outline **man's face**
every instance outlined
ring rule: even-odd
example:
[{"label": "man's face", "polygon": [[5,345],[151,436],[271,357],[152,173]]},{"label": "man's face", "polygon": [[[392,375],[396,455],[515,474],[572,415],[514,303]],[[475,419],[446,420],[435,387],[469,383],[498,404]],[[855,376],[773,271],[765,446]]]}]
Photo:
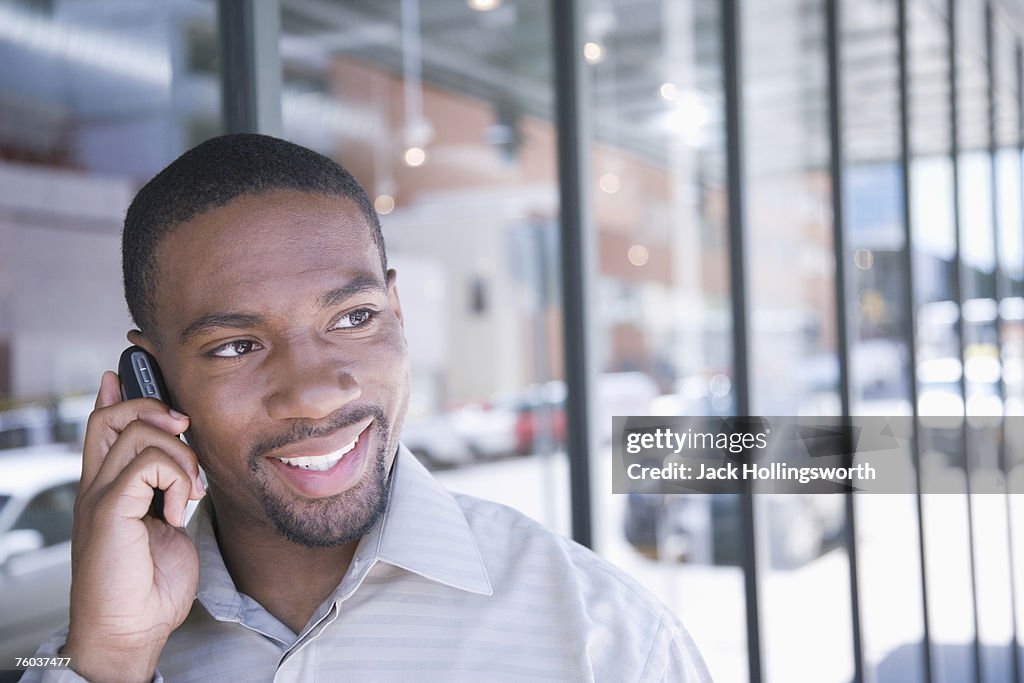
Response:
[{"label": "man's face", "polygon": [[180,225],[157,248],[159,275],[156,298],[155,350],[170,391],[180,409],[191,417],[189,438],[208,477],[218,517],[262,528],[312,548],[336,545],[358,539],[378,517],[386,501],[386,478],[394,458],[408,400],[409,364],[393,270],[385,278],[369,224],[353,202],[344,198],[282,190],[257,196],[244,196]]}]

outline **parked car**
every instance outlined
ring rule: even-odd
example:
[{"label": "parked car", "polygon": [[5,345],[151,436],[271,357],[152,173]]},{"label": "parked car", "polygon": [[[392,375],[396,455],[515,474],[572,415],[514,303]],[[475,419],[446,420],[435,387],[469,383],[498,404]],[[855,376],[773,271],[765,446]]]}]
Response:
[{"label": "parked car", "polygon": [[[625,537],[640,553],[650,557],[697,564],[738,565],[742,562],[739,543],[741,524],[738,494],[665,494],[633,493],[628,495],[624,526]],[[812,561],[838,542],[845,521],[842,496],[823,494],[758,495],[754,503],[763,506],[757,514],[766,515],[768,566],[774,569],[792,569]]]},{"label": "parked car", "polygon": [[40,404],[26,404],[0,411],[0,449],[13,449],[39,445],[53,442],[53,412],[51,406]]},{"label": "parked car", "polygon": [[651,414],[652,403],[661,393],[653,379],[645,373],[633,371],[629,372],[601,373],[597,378],[595,414],[593,418],[600,444],[609,444],[612,438],[612,416],[642,416]]},{"label": "parked car", "polygon": [[[81,471],[81,455],[64,446],[50,445],[5,451],[0,460],[0,662],[11,663],[14,657],[31,656],[42,641],[66,623],[68,616],[71,563],[70,545],[74,503]],[[0,672],[0,680],[16,680],[20,673],[4,678],[9,672]]]},{"label": "parked car", "polygon": [[401,438],[402,443],[408,448],[430,469],[450,468],[469,464],[475,461],[475,457],[469,445],[456,429],[449,415],[445,413],[422,415],[411,415],[406,417]]},{"label": "parked car", "polygon": [[564,382],[556,380],[527,386],[522,392],[506,400],[503,406],[515,414],[514,431],[515,452],[520,455],[528,455],[550,449],[562,449],[566,443],[567,425],[565,409],[566,389]]},{"label": "parked car", "polygon": [[481,403],[471,403],[449,412],[452,425],[478,459],[494,459],[514,454],[517,446],[516,428],[517,414],[512,409],[506,406]]}]

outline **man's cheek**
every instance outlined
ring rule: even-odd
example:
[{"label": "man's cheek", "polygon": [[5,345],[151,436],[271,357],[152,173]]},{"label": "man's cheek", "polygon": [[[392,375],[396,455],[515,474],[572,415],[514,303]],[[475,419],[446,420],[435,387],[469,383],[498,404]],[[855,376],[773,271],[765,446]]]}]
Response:
[{"label": "man's cheek", "polygon": [[202,422],[194,422],[185,435],[187,442],[196,454],[200,467],[206,472],[208,477],[216,479],[218,475],[218,463],[223,462],[223,458],[213,457],[217,451],[216,442],[212,435]]}]

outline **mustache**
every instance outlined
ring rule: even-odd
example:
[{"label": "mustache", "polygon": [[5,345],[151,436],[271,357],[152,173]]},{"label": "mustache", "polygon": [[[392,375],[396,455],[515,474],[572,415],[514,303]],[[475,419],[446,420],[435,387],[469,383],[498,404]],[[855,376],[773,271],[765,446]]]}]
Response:
[{"label": "mustache", "polygon": [[250,448],[249,459],[254,465],[270,452],[288,445],[312,438],[326,436],[364,420],[368,417],[373,417],[377,430],[386,432],[388,422],[383,410],[377,406],[359,406],[353,408],[340,410],[317,422],[297,421],[285,432],[259,441]]}]

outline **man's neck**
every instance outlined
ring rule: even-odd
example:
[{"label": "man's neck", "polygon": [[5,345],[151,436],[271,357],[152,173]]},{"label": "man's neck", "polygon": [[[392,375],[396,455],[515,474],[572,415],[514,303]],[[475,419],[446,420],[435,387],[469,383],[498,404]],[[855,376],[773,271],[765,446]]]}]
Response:
[{"label": "man's neck", "polygon": [[233,519],[226,511],[218,510],[212,519],[218,545],[226,567],[238,591],[252,598],[295,633],[299,635],[317,609],[339,585],[351,562],[359,539],[337,547],[311,549],[282,538],[270,524],[260,525]]}]

